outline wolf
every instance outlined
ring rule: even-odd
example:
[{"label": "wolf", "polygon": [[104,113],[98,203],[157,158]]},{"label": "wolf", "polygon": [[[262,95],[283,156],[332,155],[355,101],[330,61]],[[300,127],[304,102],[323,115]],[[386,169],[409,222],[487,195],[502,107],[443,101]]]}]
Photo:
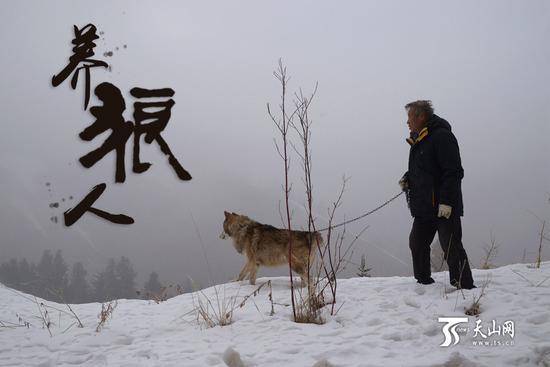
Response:
[{"label": "wolf", "polygon": [[[220,238],[224,239],[228,236],[232,238],[234,246],[237,252],[246,256],[246,262],[235,281],[241,281],[248,275],[251,285],[255,284],[258,266],[276,266],[288,264],[289,248],[289,234],[287,229],[280,229],[273,226],[257,222],[244,215],[224,211],[225,218]],[[308,272],[308,267],[311,267],[315,258],[316,246],[320,246],[324,243],[320,232],[314,232],[291,230],[292,250],[291,269],[300,275],[302,282],[302,286],[309,285]]]}]

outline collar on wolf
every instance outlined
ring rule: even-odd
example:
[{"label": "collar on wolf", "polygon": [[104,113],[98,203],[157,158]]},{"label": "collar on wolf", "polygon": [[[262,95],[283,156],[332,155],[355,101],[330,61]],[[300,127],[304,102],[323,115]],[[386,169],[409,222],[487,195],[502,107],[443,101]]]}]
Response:
[{"label": "collar on wolf", "polygon": [[428,134],[428,127],[426,126],[418,133],[412,132],[410,138],[407,138],[406,141],[412,146],[416,144],[426,137]]}]

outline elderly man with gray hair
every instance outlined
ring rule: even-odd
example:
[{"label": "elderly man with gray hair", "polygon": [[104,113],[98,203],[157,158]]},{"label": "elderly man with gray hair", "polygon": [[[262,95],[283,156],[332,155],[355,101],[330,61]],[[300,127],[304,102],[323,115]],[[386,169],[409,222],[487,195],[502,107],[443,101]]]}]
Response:
[{"label": "elderly man with gray hair", "polygon": [[450,284],[458,288],[467,289],[475,288],[467,256],[462,243],[461,215],[463,217],[463,205],[461,183],[464,173],[461,163],[458,143],[448,122],[434,113],[431,101],[419,100],[407,104],[405,108],[408,114],[408,124],[411,136],[407,140],[410,146],[408,170],[399,182],[400,186],[407,194],[409,208],[414,219],[408,242],[412,253],[414,275],[418,283],[430,284],[435,281],[431,278],[430,255],[430,246],[437,231],[449,270]]}]

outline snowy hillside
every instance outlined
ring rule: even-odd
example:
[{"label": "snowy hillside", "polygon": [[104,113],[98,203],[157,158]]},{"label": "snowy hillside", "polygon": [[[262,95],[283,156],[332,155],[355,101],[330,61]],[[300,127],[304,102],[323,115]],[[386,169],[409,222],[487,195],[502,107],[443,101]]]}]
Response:
[{"label": "snowy hillside", "polygon": [[[335,317],[326,316],[325,325],[299,324],[290,321],[289,282],[284,278],[271,278],[275,314],[270,316],[269,287],[263,287],[258,294],[249,297],[241,309],[238,304],[269,278],[259,278],[255,287],[244,283],[230,283],[217,287],[219,296],[228,302],[237,295],[232,325],[209,328],[197,322],[197,313],[193,311],[200,298],[204,302],[206,297],[216,304],[215,289],[210,288],[196,294],[185,294],[161,303],[136,300],[120,300],[112,315],[100,332],[96,332],[101,305],[96,303],[72,306],[85,327],[71,326],[75,319],[52,308],[67,311],[67,305],[44,302],[48,307],[39,306],[31,297],[0,285],[0,366],[227,366],[282,366],[286,367],[341,366],[550,366],[550,262],[546,262],[537,270],[525,264],[516,264],[490,270],[472,270],[478,289],[445,293],[448,273],[434,273],[435,285],[419,285],[411,277],[361,278],[340,280],[338,284],[338,306],[343,305]],[[481,315],[459,324],[456,329],[459,340],[450,333],[449,346],[440,346],[446,339],[442,331],[445,322],[438,322],[438,317],[466,317],[464,310],[481,291],[482,283],[487,277],[491,279],[481,300]],[[51,334],[43,327],[39,314],[47,309]],[[30,326],[10,327],[30,322]],[[481,341],[488,345],[473,345]]]}]

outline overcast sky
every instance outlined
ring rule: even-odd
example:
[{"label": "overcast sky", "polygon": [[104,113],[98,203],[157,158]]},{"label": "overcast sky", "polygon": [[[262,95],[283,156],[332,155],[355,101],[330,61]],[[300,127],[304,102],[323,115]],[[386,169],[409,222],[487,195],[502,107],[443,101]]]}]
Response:
[{"label": "overcast sky", "polygon": [[[140,284],[151,270],[159,272],[162,280],[180,282],[190,277],[202,284],[226,281],[237,274],[243,261],[228,241],[219,239],[225,210],[243,213],[261,222],[281,226],[278,205],[282,198],[283,166],[273,143],[277,131],[267,116],[266,103],[278,104],[280,88],[272,74],[281,56],[291,76],[289,91],[310,90],[319,82],[317,98],[311,106],[315,209],[321,225],[331,202],[336,199],[343,174],[350,177],[337,220],[354,217],[380,204],[399,191],[397,182],[407,167],[408,152],[405,104],[416,99],[432,99],[437,114],[449,121],[459,142],[465,174],[462,187],[464,198],[463,241],[473,267],[478,266],[492,230],[501,247],[496,264],[519,262],[525,249],[528,261],[534,259],[541,224],[535,216],[550,220],[550,3],[546,1],[403,1],[177,1],[139,2],[18,1],[5,4],[0,15],[2,130],[0,137],[0,261],[24,256],[36,262],[44,249],[62,249],[68,262],[83,261],[91,272],[102,268],[109,257],[129,256],[140,276]],[[84,73],[80,75],[76,90],[70,89],[70,78],[54,89],[50,79],[64,68],[72,51],[73,25],[80,27],[93,22],[101,33],[94,56],[110,64],[112,69],[91,68],[91,88],[104,81],[118,85],[126,99],[125,120],[132,120],[134,98],[129,95],[130,88],[173,88],[175,105],[163,137],[193,180],[180,181],[156,145],[141,144],[141,159],[154,164],[145,174],[131,173],[132,140],[126,146],[126,183],[114,184],[114,152],[87,170],[77,159],[101,144],[108,133],[87,143],[77,135],[95,119],[84,107]],[[347,228],[348,242],[364,225],[371,225],[355,247],[353,262],[365,252],[376,276],[409,275],[412,269],[408,238],[412,221],[403,197],[372,216]],[[94,206],[110,212],[132,215],[134,225],[115,225],[87,213],[71,228],[51,221],[52,215],[59,218],[101,181],[108,187]],[[305,225],[304,194],[297,156],[291,161],[292,201],[296,226]],[[260,275],[286,274],[285,268],[269,271],[260,269]],[[343,276],[352,275],[357,269],[352,265]],[[93,94],[89,106],[100,104]],[[49,208],[56,201],[60,208]]]}]

